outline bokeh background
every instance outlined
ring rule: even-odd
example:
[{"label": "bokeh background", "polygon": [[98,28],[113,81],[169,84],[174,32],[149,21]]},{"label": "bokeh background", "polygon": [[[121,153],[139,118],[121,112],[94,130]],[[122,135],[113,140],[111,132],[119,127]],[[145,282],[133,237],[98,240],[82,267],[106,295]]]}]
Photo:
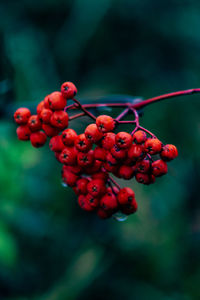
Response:
[{"label": "bokeh background", "polygon": [[[88,300],[92,299],[181,300],[200,299],[200,199],[199,194],[200,170],[200,96],[196,95],[167,100],[147,107],[141,120],[142,125],[155,133],[163,142],[177,145],[179,152],[179,158],[169,164],[169,173],[151,186],[138,185],[133,179],[128,185],[134,188],[139,205],[139,211],[122,223],[112,220],[102,221],[78,209],[75,195],[67,188],[61,186],[60,174],[61,168],[47,146],[39,150],[32,148],[28,142],[19,142],[16,137],[12,114],[17,107],[26,106],[32,109],[49,93],[60,88],[61,83],[68,80],[75,82],[79,90],[78,98],[93,101],[100,96],[111,94],[126,94],[146,98],[173,91],[190,88],[200,87],[200,0],[83,0],[45,0],[41,1],[25,0],[0,1],[0,299],[23,300],[27,299],[42,300]],[[88,120],[83,122],[75,121],[72,126],[80,130],[87,124]]]}]

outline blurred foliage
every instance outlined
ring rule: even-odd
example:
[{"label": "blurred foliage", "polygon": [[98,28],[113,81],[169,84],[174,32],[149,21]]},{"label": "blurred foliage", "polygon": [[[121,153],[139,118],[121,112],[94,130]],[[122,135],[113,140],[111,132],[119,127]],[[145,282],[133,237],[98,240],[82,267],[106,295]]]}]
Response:
[{"label": "blurred foliage", "polygon": [[[147,98],[167,92],[200,86],[200,2],[196,0],[170,0],[166,1],[146,0],[56,0],[35,1],[31,0],[0,1],[0,185],[0,299],[22,300],[29,299],[37,300],[134,299],[185,300],[200,299],[200,204],[199,199],[200,159],[200,104],[199,95],[189,96],[158,103],[146,108],[141,124],[154,132],[165,142],[176,144],[179,150],[179,158],[170,164],[168,175],[157,180],[156,184],[147,187],[136,184],[133,179],[129,184],[135,190],[139,205],[138,213],[122,224],[112,220],[102,221],[81,211],[76,204],[76,198],[69,189],[64,189],[60,183],[60,166],[54,159],[47,146],[39,150],[32,148],[29,143],[22,143],[17,140],[12,115],[16,108],[23,105],[32,108],[47,94],[59,88],[61,83],[67,80],[74,81],[79,89],[78,98],[90,99],[109,94],[127,94]],[[80,130],[87,124],[88,120],[82,122],[74,121],[72,126]]]}]

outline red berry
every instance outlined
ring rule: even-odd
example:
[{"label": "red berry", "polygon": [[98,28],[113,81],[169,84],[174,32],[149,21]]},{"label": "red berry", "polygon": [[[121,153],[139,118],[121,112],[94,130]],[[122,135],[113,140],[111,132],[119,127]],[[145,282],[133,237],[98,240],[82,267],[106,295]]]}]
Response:
[{"label": "red berry", "polygon": [[92,147],[92,143],[88,140],[86,139],[85,134],[81,134],[77,136],[74,143],[76,148],[77,148],[78,151],[85,152],[91,149]]},{"label": "red berry", "polygon": [[86,137],[89,141],[93,143],[97,143],[103,136],[103,133],[98,130],[97,125],[92,123],[93,124],[88,125],[85,130],[85,132],[84,132]]},{"label": "red berry", "polygon": [[37,148],[42,147],[45,143],[47,139],[46,135],[45,133],[41,131],[36,131],[38,132],[34,132],[30,135],[30,139],[32,146]]},{"label": "red berry", "polygon": [[113,148],[112,147],[110,151],[111,153],[114,157],[115,158],[119,160],[122,160],[126,158],[127,154],[126,150],[125,149],[121,149],[115,144]]},{"label": "red berry", "polygon": [[92,175],[92,179],[100,179],[104,181],[105,183],[107,181],[108,177],[108,173],[106,172],[99,172],[97,173],[96,173]]},{"label": "red berry", "polygon": [[137,211],[137,207],[138,207],[137,203],[135,199],[133,199],[133,201],[127,204],[122,206],[121,208],[121,212],[127,215],[129,215],[135,213]]},{"label": "red berry", "polygon": [[77,154],[73,147],[69,148],[70,147],[67,147],[63,149],[60,155],[60,162],[67,165],[74,165],[76,162],[76,156]]},{"label": "red berry", "polygon": [[37,109],[36,110],[38,115],[40,115],[41,111],[45,108],[44,105],[44,101],[42,101],[37,105]]},{"label": "red berry", "polygon": [[114,166],[118,164],[118,162],[116,158],[112,156],[113,155],[109,152],[108,152],[106,157],[106,161],[109,165]]},{"label": "red berry", "polygon": [[59,110],[61,111],[56,111],[52,114],[50,122],[51,122],[51,125],[57,128],[62,129],[66,128],[68,125],[68,121],[69,119],[68,115],[65,111]]},{"label": "red berry", "polygon": [[133,135],[133,141],[138,144],[141,144],[145,142],[147,138],[146,133],[144,131],[140,130],[136,131]]},{"label": "red berry", "polygon": [[100,171],[102,164],[102,162],[98,160],[94,160],[93,164],[90,166],[89,166],[85,169],[85,173],[88,174],[93,174]]},{"label": "red berry", "polygon": [[67,129],[66,129],[63,131],[61,137],[62,135],[62,140],[65,145],[68,146],[73,146],[74,144],[74,142],[77,136],[77,133],[75,132],[76,131],[70,128],[69,128]]},{"label": "red berry", "polygon": [[112,193],[107,193],[101,198],[100,203],[101,208],[102,208],[107,211],[110,210],[114,211],[115,210],[118,208],[118,204],[116,196]]},{"label": "red berry", "polygon": [[117,199],[120,205],[123,205],[128,204],[133,202],[134,199],[135,201],[135,195],[134,191],[130,188],[128,187],[127,187],[120,189],[120,190],[117,196]]},{"label": "red berry", "polygon": [[162,145],[161,141],[156,138],[148,138],[144,144],[145,151],[150,154],[152,155],[157,154],[162,150]]},{"label": "red berry", "polygon": [[132,178],[133,178],[134,174],[134,170],[133,167],[125,165],[122,165],[119,169],[118,171],[119,175],[119,177],[124,179],[128,180]]},{"label": "red berry", "polygon": [[107,211],[102,208],[100,208],[97,210],[97,214],[99,218],[104,219],[110,218],[112,215],[112,211]]},{"label": "red berry", "polygon": [[109,162],[104,162],[103,164],[103,168],[108,172],[112,172],[113,173],[117,172],[118,168],[118,165],[113,165]]},{"label": "red berry", "polygon": [[59,131],[59,129],[46,124],[42,124],[42,128],[46,134],[47,136],[52,137],[58,135]]},{"label": "red berry", "polygon": [[149,160],[148,159],[144,159],[144,160],[137,162],[136,167],[137,171],[141,173],[146,173],[150,170],[151,164]]},{"label": "red berry", "polygon": [[115,133],[109,132],[105,134],[104,135],[102,139],[102,142],[101,143],[103,148],[107,150],[110,150],[115,144],[115,135],[116,137]]},{"label": "red berry", "polygon": [[51,93],[48,97],[48,101],[50,108],[50,109],[55,110],[60,110],[64,109],[67,103],[66,99],[63,97],[61,92],[56,92],[58,91]]},{"label": "red berry", "polygon": [[57,135],[57,136],[52,137],[49,143],[49,146],[51,150],[57,152],[61,152],[65,147],[65,145],[63,144],[61,136]]},{"label": "red berry", "polygon": [[18,127],[16,131],[17,133],[18,139],[21,140],[26,141],[24,140],[29,140],[30,138],[31,131],[30,130],[28,126],[29,125],[22,125]]},{"label": "red berry", "polygon": [[28,123],[28,125],[31,131],[37,131],[41,129],[42,125],[42,124],[38,116],[39,115],[33,115],[29,118]]},{"label": "red berry", "polygon": [[73,187],[75,186],[78,179],[78,176],[75,174],[66,170],[64,170],[62,174],[63,183],[64,181],[68,186]]},{"label": "red berry", "polygon": [[126,149],[130,147],[132,143],[133,140],[131,135],[129,133],[125,132],[119,132],[118,134],[117,132],[115,139],[116,143],[119,148]]},{"label": "red berry", "polygon": [[78,175],[82,172],[82,168],[80,166],[76,165],[71,166],[70,164],[70,166],[66,165],[63,165],[63,169],[62,167],[63,172],[66,170],[77,175]]},{"label": "red berry", "polygon": [[49,124],[51,119],[51,117],[53,113],[51,109],[44,108],[41,112],[39,116],[41,121],[45,124]]},{"label": "red berry", "polygon": [[85,178],[82,178],[78,180],[76,184],[76,190],[77,190],[79,194],[84,194],[84,195],[88,193],[87,188],[87,186],[89,182],[89,180]]},{"label": "red berry", "polygon": [[138,183],[142,183],[143,184],[148,185],[154,182],[153,179],[152,175],[147,174],[143,173],[137,173],[135,176],[136,179]]},{"label": "red berry", "polygon": [[162,159],[162,160],[166,161],[170,161],[174,159],[178,156],[178,151],[176,147],[177,146],[175,146],[171,144],[168,144],[163,147],[161,152],[160,155]]},{"label": "red berry", "polygon": [[167,167],[167,163],[162,160],[157,160],[153,162],[152,165],[152,174],[157,177],[161,176],[167,173],[168,169]]},{"label": "red berry", "polygon": [[69,99],[71,99],[76,96],[77,92],[77,89],[75,85],[71,82],[64,82],[61,87],[61,92],[64,98]]},{"label": "red berry", "polygon": [[107,152],[104,148],[98,147],[97,146],[94,150],[94,158],[101,161],[105,161],[106,160]]},{"label": "red berry", "polygon": [[94,160],[94,155],[92,150],[90,150],[90,151],[86,153],[80,152],[78,152],[77,159],[78,165],[84,167],[86,167],[91,166]]},{"label": "red berry", "polygon": [[87,202],[91,207],[96,208],[99,206],[99,199],[94,196],[90,194],[87,194],[85,199],[86,199]]},{"label": "red berry", "polygon": [[106,189],[105,182],[102,180],[98,179],[94,179],[92,180],[88,183],[87,188],[88,193],[95,197],[97,197],[101,195],[106,193]]},{"label": "red berry", "polygon": [[93,211],[95,208],[90,205],[86,199],[85,195],[80,195],[78,198],[78,203],[81,208],[86,211]]},{"label": "red berry", "polygon": [[99,130],[100,131],[104,133],[111,131],[115,128],[115,122],[113,118],[107,115],[102,115],[98,116],[96,120],[96,124]]},{"label": "red berry", "polygon": [[26,124],[28,121],[31,115],[31,113],[29,109],[27,108],[19,108],[19,110],[18,108],[14,114],[14,118],[16,123],[22,125]]},{"label": "red berry", "polygon": [[49,109],[50,109],[49,100],[49,95],[47,95],[44,99],[44,108]]},{"label": "red berry", "polygon": [[143,157],[143,147],[142,145],[134,144],[129,148],[128,153],[128,157],[133,160],[139,159]]}]

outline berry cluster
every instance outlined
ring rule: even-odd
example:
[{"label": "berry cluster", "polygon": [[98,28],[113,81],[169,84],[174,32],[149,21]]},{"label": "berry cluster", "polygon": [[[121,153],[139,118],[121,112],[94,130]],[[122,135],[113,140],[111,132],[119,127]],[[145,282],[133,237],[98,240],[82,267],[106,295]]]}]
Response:
[{"label": "berry cluster", "polygon": [[[87,211],[95,211],[100,218],[108,218],[119,211],[127,215],[134,213],[137,209],[137,204],[134,191],[130,187],[121,188],[110,174],[112,174],[116,177],[128,180],[134,177],[137,182],[148,185],[154,183],[156,178],[167,173],[167,163],[177,157],[178,153],[174,145],[165,145],[149,131],[139,125],[139,118],[136,110],[129,105],[128,108],[115,119],[107,115],[101,115],[96,117],[86,109],[87,105],[82,105],[73,97],[77,94],[77,90],[74,84],[70,82],[66,82],[62,84],[60,92],[53,92],[37,105],[37,114],[31,115],[30,109],[24,108],[19,108],[14,115],[14,119],[19,126],[17,129],[17,135],[20,140],[30,140],[33,147],[40,147],[44,145],[48,137],[51,137],[49,144],[50,149],[55,153],[55,157],[62,165],[62,181],[73,189],[78,198],[78,203],[81,208]],[[86,127],[84,133],[78,134],[72,128],[68,128],[69,121],[83,115],[87,115],[95,121]],[[135,129],[130,133],[123,131],[116,133],[114,131],[119,124],[124,122],[120,120],[129,112],[134,113],[135,120],[129,122],[135,124]],[[69,118],[68,112],[75,109],[83,112]],[[75,104],[67,106],[67,99],[72,99]]]}]

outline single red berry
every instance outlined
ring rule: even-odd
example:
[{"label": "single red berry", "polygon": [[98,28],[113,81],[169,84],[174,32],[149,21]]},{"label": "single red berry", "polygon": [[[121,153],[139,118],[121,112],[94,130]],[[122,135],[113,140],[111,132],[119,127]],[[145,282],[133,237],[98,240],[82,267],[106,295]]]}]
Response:
[{"label": "single red berry", "polygon": [[28,125],[22,125],[18,127],[16,131],[17,135],[19,140],[21,140],[25,141],[30,139],[30,136],[31,132]]},{"label": "single red berry", "polygon": [[48,137],[52,137],[58,135],[59,131],[60,131],[59,129],[51,126],[47,124],[42,124],[42,128]]},{"label": "single red berry", "polygon": [[147,140],[147,136],[145,132],[141,130],[136,131],[133,135],[133,141],[138,144],[142,144],[143,143]]},{"label": "single red berry", "polygon": [[113,211],[118,209],[118,204],[116,196],[112,193],[107,193],[101,198],[100,203],[101,208],[102,208],[107,211],[110,210],[112,210]]},{"label": "single red berry", "polygon": [[51,117],[53,113],[51,109],[44,108],[41,112],[39,116],[39,117],[42,123],[43,122],[45,124],[49,124],[51,119]]},{"label": "single red berry", "polygon": [[114,165],[109,161],[103,163],[103,168],[108,172],[112,172],[113,173],[117,172],[118,168],[118,165]]},{"label": "single red berry", "polygon": [[61,110],[58,110],[56,111],[52,114],[50,122],[51,122],[51,125],[57,128],[62,129],[66,128],[68,126],[68,122],[69,118],[67,113],[66,112]]},{"label": "single red berry", "polygon": [[62,167],[63,172],[66,170],[77,175],[80,175],[78,174],[82,173],[83,170],[82,167],[81,167],[77,165],[70,166],[72,165],[68,166],[69,165],[63,165],[63,169]]},{"label": "single red berry", "polygon": [[100,171],[102,166],[102,162],[98,160],[95,160],[95,158],[91,166],[89,166],[85,169],[85,173],[88,174],[93,174]]},{"label": "single red berry", "polygon": [[79,177],[75,174],[66,170],[65,169],[62,173],[62,178],[63,182],[67,184],[68,186],[73,187],[75,186],[77,181]]},{"label": "single red berry", "polygon": [[93,211],[95,208],[90,205],[86,199],[85,195],[79,195],[78,199],[78,203],[81,208],[86,211]]},{"label": "single red berry", "polygon": [[36,110],[38,115],[40,115],[41,111],[45,108],[44,105],[44,101],[42,101],[37,105],[37,109]]},{"label": "single red berry", "polygon": [[86,153],[82,152],[78,152],[77,159],[78,165],[84,167],[86,167],[91,166],[94,160],[94,157],[93,150],[90,150],[90,151]]},{"label": "single red berry", "polygon": [[128,149],[131,145],[133,141],[132,137],[129,133],[125,132],[120,132],[116,134],[115,141],[118,147],[122,149]]},{"label": "single red berry", "polygon": [[76,152],[73,147],[69,148],[70,147],[67,147],[63,149],[60,155],[60,162],[67,165],[74,165],[76,162]]},{"label": "single red berry", "polygon": [[101,143],[103,148],[107,150],[110,150],[115,144],[115,135],[116,137],[115,133],[111,132],[107,132],[109,133],[105,133],[102,139]]},{"label": "single red berry", "polygon": [[99,197],[99,196],[104,194],[106,193],[106,189],[105,182],[102,180],[98,179],[94,179],[92,180],[88,183],[87,188],[88,193],[95,197]]},{"label": "single red berry", "polygon": [[28,125],[31,131],[34,131],[32,132],[40,130],[42,126],[42,124],[40,120],[38,115],[34,115],[30,116],[30,117],[28,121]]},{"label": "single red berry", "polygon": [[152,176],[150,174],[140,173],[136,173],[135,177],[138,183],[143,183],[141,184],[150,185],[148,184],[153,183],[152,180]]},{"label": "single red berry", "polygon": [[87,188],[87,186],[89,182],[89,180],[85,178],[83,178],[79,179],[76,183],[76,189],[79,194],[84,194],[84,195],[88,193]]},{"label": "single red berry", "polygon": [[88,193],[86,196],[86,200],[90,206],[91,205],[93,208],[97,208],[99,205],[99,198],[96,197]]},{"label": "single red berry", "polygon": [[77,137],[77,133],[75,132],[76,131],[70,128],[69,128],[67,129],[66,129],[63,131],[61,137],[62,135],[62,140],[65,145],[68,146],[73,146],[76,138]]},{"label": "single red berry", "polygon": [[92,144],[87,138],[86,140],[85,134],[81,134],[77,136],[75,140],[74,144],[78,151],[85,152],[86,152],[92,148]]},{"label": "single red berry", "polygon": [[133,167],[125,165],[122,165],[119,169],[118,171],[119,175],[119,177],[125,179],[125,180],[129,180],[129,179],[133,178],[134,174],[134,170]]},{"label": "single red berry", "polygon": [[16,123],[20,125],[25,125],[28,121],[31,115],[31,113],[29,109],[27,108],[19,108],[19,110],[18,108],[14,114],[14,118]]},{"label": "single red berry", "polygon": [[112,131],[115,127],[115,122],[113,118],[107,115],[102,115],[98,116],[96,120],[96,124],[99,130],[100,131],[104,133]]},{"label": "single red berry", "polygon": [[106,160],[107,152],[104,148],[99,147],[95,147],[94,152],[94,158],[101,161],[105,161]]},{"label": "single red berry", "polygon": [[[44,98],[43,102],[44,100],[44,108],[49,109],[50,109],[49,99],[49,95],[48,95]],[[52,109],[52,108],[51,107],[51,109]]]},{"label": "single red berry", "polygon": [[144,155],[143,150],[144,150],[142,145],[134,144],[129,148],[128,153],[128,157],[133,160],[141,159],[143,156]]},{"label": "single red berry", "polygon": [[50,108],[50,109],[55,110],[60,110],[64,109],[67,103],[67,102],[66,98],[64,98],[61,92],[56,91],[56,92],[51,93],[48,97],[48,101]]},{"label": "single red berry", "polygon": [[152,174],[157,177],[161,176],[167,173],[168,170],[167,163],[162,160],[157,160],[153,162],[152,165]]},{"label": "single red berry", "polygon": [[61,152],[65,147],[65,145],[63,144],[61,136],[57,135],[57,136],[52,137],[49,143],[49,146],[52,151],[57,152]]},{"label": "single red berry", "polygon": [[162,149],[162,145],[161,141],[156,138],[149,138],[145,141],[144,146],[144,148],[146,152],[152,155],[160,153]]},{"label": "single red berry", "polygon": [[39,131],[31,133],[30,138],[30,139],[32,146],[37,148],[41,147],[46,143],[47,137],[45,133],[41,131]]},{"label": "single red berry", "polygon": [[143,173],[148,173],[150,169],[151,165],[151,162],[147,159],[143,159],[143,160],[136,163],[136,168],[138,172]]},{"label": "single red berry", "polygon": [[60,152],[54,152],[55,157],[59,163],[61,163],[59,158],[60,156]]},{"label": "single red berry", "polygon": [[92,174],[92,179],[100,179],[104,181],[105,182],[106,182],[108,178],[108,174],[109,173],[105,172],[101,171],[103,172],[99,172]]},{"label": "single red berry", "polygon": [[120,189],[120,190],[117,196],[117,199],[120,205],[125,205],[133,202],[134,199],[135,201],[135,195],[134,191],[130,188],[128,187],[127,187]]},{"label": "single red berry", "polygon": [[133,201],[125,205],[124,205],[120,208],[122,213],[127,214],[125,215],[129,215],[132,214],[136,212],[138,207],[137,203],[135,199],[133,199]]},{"label": "single red berry", "polygon": [[162,150],[160,154],[160,158],[161,156],[162,160],[166,161],[170,161],[174,159],[178,156],[178,151],[176,147],[177,146],[175,146],[171,144],[169,144],[165,145],[162,149]]},{"label": "single red berry", "polygon": [[107,209],[107,211],[102,208],[99,208],[97,211],[97,213],[98,217],[102,219],[106,219],[111,217],[113,212],[112,211],[108,211]]},{"label": "single red berry", "polygon": [[69,99],[71,99],[76,96],[77,92],[77,89],[75,85],[71,82],[64,82],[61,87],[61,92],[64,98]]},{"label": "single red berry", "polygon": [[121,149],[115,144],[113,148],[112,147],[110,151],[112,155],[113,156],[118,160],[123,160],[125,159],[127,155],[127,151],[125,149]]},{"label": "single red berry", "polygon": [[118,164],[118,160],[114,157],[112,155],[110,152],[108,152],[106,158],[106,162],[112,166],[114,166]]},{"label": "single red berry", "polygon": [[98,129],[96,124],[92,123],[93,124],[90,124],[86,127],[85,132],[84,131],[86,137],[89,141],[93,143],[97,143],[103,136],[103,133],[100,131]]}]

